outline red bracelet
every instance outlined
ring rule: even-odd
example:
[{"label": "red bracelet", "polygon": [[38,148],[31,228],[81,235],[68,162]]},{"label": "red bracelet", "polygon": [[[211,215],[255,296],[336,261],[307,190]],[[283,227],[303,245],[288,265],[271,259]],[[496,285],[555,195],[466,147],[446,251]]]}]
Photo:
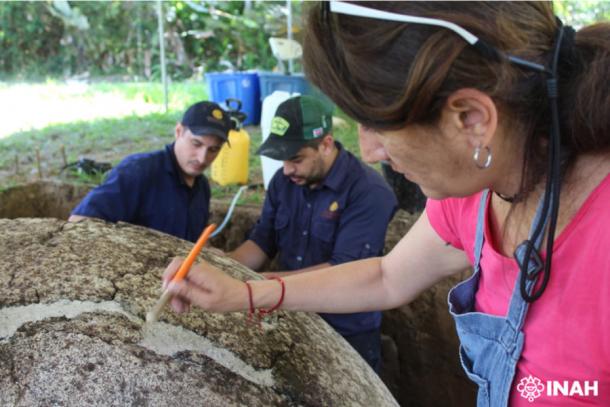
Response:
[{"label": "red bracelet", "polygon": [[283,279],[279,277],[271,277],[268,279],[274,279],[280,282],[281,286],[281,294],[279,299],[275,306],[269,309],[265,309],[261,308],[259,310],[259,317],[262,316],[273,313],[275,311],[280,308],[283,302],[285,295],[285,285]]},{"label": "red bracelet", "polygon": [[[274,279],[279,281],[281,285],[281,292],[280,297],[277,303],[271,309],[258,308],[258,323],[260,328],[262,329],[261,320],[264,316],[272,313],[281,307],[285,296],[285,285],[283,280],[279,277],[271,277],[268,279]],[[251,285],[247,281],[245,282],[248,292],[249,305],[248,316],[248,320],[252,322],[253,316],[257,311],[254,305],[253,297],[253,293]]]},{"label": "red bracelet", "polygon": [[248,291],[249,305],[248,316],[248,320],[252,321],[252,317],[255,311],[254,305],[253,302],[253,298],[252,289],[249,283],[246,281],[245,283]]}]

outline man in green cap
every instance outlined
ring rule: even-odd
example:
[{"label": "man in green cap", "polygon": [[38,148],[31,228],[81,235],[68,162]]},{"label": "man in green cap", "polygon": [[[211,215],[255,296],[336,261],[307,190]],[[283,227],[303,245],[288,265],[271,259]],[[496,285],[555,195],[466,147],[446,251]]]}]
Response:
[{"label": "man in green cap", "polygon": [[[256,153],[284,162],[283,168],[279,169],[270,182],[261,215],[245,242],[229,255],[234,259],[254,270],[260,270],[267,261],[278,255],[279,265],[283,271],[265,274],[276,277],[319,269],[359,259],[382,255],[387,227],[397,208],[397,201],[392,191],[380,175],[343,148],[332,136],[332,113],[321,101],[309,96],[299,96],[288,99],[279,105],[271,124],[270,135]],[[380,366],[380,311],[350,314],[319,314],[349,342],[377,372]]]}]

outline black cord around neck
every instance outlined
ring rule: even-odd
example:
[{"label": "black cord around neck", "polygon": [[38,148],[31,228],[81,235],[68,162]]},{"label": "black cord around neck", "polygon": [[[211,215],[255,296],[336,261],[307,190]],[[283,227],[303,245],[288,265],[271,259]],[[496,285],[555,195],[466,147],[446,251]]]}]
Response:
[{"label": "black cord around neck", "polygon": [[[520,266],[520,292],[522,297],[526,302],[531,303],[540,298],[547,286],[550,278],[554,241],[558,215],[561,181],[561,168],[560,164],[561,150],[561,145],[558,102],[558,87],[557,68],[564,28],[561,24],[557,37],[551,68],[547,82],[547,91],[551,113],[551,134],[549,146],[548,169],[542,210],[533,234],[530,239],[521,244],[526,244],[525,255],[522,262],[518,262]],[[547,227],[547,234],[546,257],[540,267],[530,272],[528,271],[530,260],[534,256],[540,264],[540,258],[533,244],[541,238],[544,228],[550,209],[550,220]],[[526,286],[526,280],[534,280],[532,294],[528,293]],[[543,273],[542,282],[538,288],[535,287],[541,269]]]},{"label": "black cord around neck", "polygon": [[518,198],[519,198],[519,194],[516,194],[512,196],[503,195],[503,194],[494,191],[494,192],[498,197],[504,201],[512,204],[513,203],[517,202]]}]

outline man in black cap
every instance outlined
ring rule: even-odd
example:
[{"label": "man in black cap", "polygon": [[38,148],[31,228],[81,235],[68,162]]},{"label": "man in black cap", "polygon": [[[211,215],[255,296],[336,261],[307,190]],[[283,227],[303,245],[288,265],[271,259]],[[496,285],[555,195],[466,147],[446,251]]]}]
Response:
[{"label": "man in black cap", "polygon": [[[380,175],[344,149],[332,136],[332,113],[318,100],[309,96],[299,96],[287,100],[279,105],[271,124],[270,135],[256,153],[283,161],[283,168],[278,170],[270,182],[261,215],[245,242],[230,254],[232,258],[257,271],[269,260],[279,255],[280,272],[266,273],[268,277],[309,271],[382,254],[387,227],[397,207],[397,201],[392,191]],[[380,365],[380,311],[350,314],[319,314],[347,340],[377,372]]]},{"label": "man in black cap", "polygon": [[102,219],[113,222],[123,221],[152,228],[186,240],[196,241],[208,222],[210,197],[211,195],[208,180],[202,173],[214,161],[234,124],[228,114],[214,102],[201,101],[189,107],[181,120],[175,127],[175,141],[159,151],[136,154],[127,157],[110,172],[105,182],[91,191],[72,212],[69,221],[76,221],[89,217]]}]

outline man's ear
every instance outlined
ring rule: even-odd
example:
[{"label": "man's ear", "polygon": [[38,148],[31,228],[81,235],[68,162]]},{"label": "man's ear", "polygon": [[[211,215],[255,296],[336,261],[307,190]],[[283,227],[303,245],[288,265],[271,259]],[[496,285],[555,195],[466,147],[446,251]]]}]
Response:
[{"label": "man's ear", "polygon": [[177,140],[183,133],[184,126],[180,123],[178,122],[175,127],[175,139]]},{"label": "man's ear", "polygon": [[447,99],[443,112],[445,123],[452,127],[451,134],[458,134],[467,138],[466,140],[472,148],[489,146],[496,131],[498,124],[497,120],[498,116],[497,106],[488,94],[475,89],[467,88],[463,88],[452,93]]},{"label": "man's ear", "polygon": [[325,135],[320,143],[321,151],[322,153],[327,154],[331,152],[334,146],[334,139],[331,133]]}]

